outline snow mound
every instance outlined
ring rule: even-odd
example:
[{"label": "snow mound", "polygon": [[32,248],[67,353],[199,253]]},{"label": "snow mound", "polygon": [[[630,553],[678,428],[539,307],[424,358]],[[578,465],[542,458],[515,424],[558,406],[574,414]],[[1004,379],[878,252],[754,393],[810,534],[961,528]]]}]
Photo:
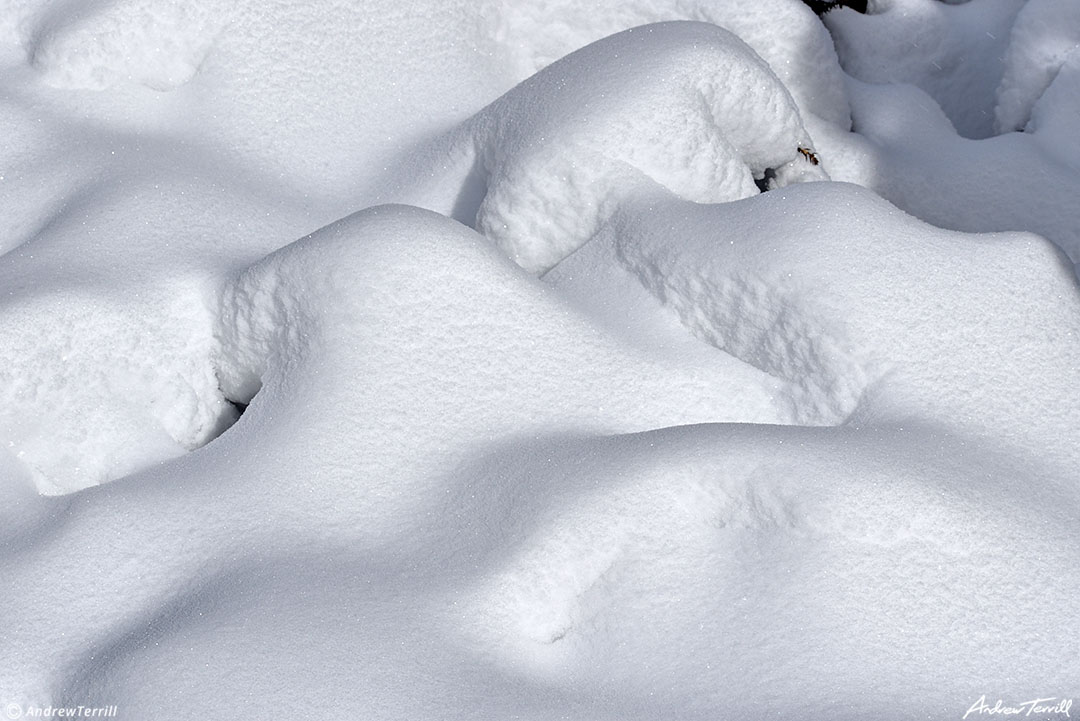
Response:
[{"label": "snow mound", "polygon": [[[377,392],[381,372],[387,384],[404,363],[431,381],[429,393],[415,399],[417,411],[438,407],[443,419],[455,418],[459,432],[508,412],[521,423],[541,428],[547,419],[561,418],[561,426],[595,415],[601,427],[631,429],[750,415],[781,420],[765,387],[776,383],[720,353],[711,357],[712,371],[660,369],[663,358],[637,353],[558,302],[544,285],[529,280],[476,233],[437,214],[403,206],[385,206],[357,213],[273,254],[240,275],[223,293],[218,334],[221,345],[217,367],[225,395],[247,404],[264,385],[317,368],[320,382],[363,378],[363,393]],[[526,371],[517,350],[532,348],[528,373],[542,373],[547,358],[560,369],[559,383],[578,377],[583,387],[573,394],[549,394],[540,384],[529,387],[500,386],[492,379],[485,391],[470,390],[471,403],[463,403],[455,379],[469,380],[468,368],[507,376]],[[431,335],[460,338],[460,353],[419,363],[434,346]],[[371,412],[377,400],[368,398],[361,406]],[[529,399],[542,400],[542,408],[529,408]],[[626,390],[612,395],[613,383]],[[740,380],[724,379],[732,371]]]},{"label": "snow mound", "polygon": [[[603,291],[601,260],[626,272],[697,328],[729,315],[732,337],[767,331],[783,340],[747,357],[764,366],[772,353],[808,358],[800,332],[830,330],[861,359],[892,369],[861,413],[839,428],[780,428],[765,376],[713,350],[710,364],[687,364],[625,344],[464,226],[416,207],[378,207],[345,218],[259,261],[226,284],[220,296],[219,360],[224,388],[252,403],[235,427],[205,448],[127,480],[62,499],[32,499],[10,488],[32,551],[0,556],[5,623],[0,642],[23,661],[0,677],[0,694],[21,704],[62,704],[103,697],[141,715],[371,713],[386,717],[595,715],[597,700],[615,718],[710,717],[723,707],[746,717],[846,714],[864,718],[886,702],[912,719],[965,707],[988,685],[1025,699],[1043,685],[1066,686],[1078,671],[1070,619],[1077,613],[1075,456],[1057,473],[968,418],[985,412],[999,426],[1004,405],[1016,403],[1016,426],[1032,421],[1022,396],[1038,394],[1044,410],[1062,396],[1046,375],[1077,367],[1066,334],[1076,319],[1076,292],[1047,243],[1028,236],[977,238],[931,229],[856,187],[812,182],[726,205],[700,206],[666,196],[627,203],[602,234],[549,275],[563,289],[572,270]],[[1037,308],[1049,317],[1044,342],[1024,358],[1025,374],[992,356],[1006,345],[1025,349],[1020,334]],[[780,323],[767,317],[776,299],[765,292],[740,301],[724,290],[726,279],[756,275],[790,302]],[[994,379],[1001,402],[983,394],[963,407],[953,384],[965,393]],[[674,295],[696,281],[704,304],[690,315]],[[938,402],[902,403],[931,388],[947,397]],[[965,341],[974,378],[957,381]],[[1017,280],[1007,293],[992,284],[1001,273]],[[708,418],[749,420],[755,425],[701,424]],[[51,589],[46,595],[13,592],[32,583]],[[1055,431],[1077,427],[1068,414],[1057,419]],[[279,680],[303,679],[305,695]],[[990,311],[968,322],[978,303]],[[339,696],[345,678],[357,693]]]},{"label": "snow mound", "polygon": [[1050,86],[1069,58],[1073,57],[1073,64],[1080,61],[1080,5],[1070,0],[1029,0],[1018,14],[1012,28],[1004,61],[1004,73],[997,91],[997,104],[995,108],[995,129],[1000,133],[1025,129],[1036,103]]},{"label": "snow mound", "polygon": [[50,3],[35,17],[24,21],[25,44],[33,66],[42,73],[49,84],[61,88],[100,90],[125,82],[139,83],[155,90],[168,91],[186,83],[194,76],[228,17],[229,5],[215,0],[183,1],[179,0],[86,0],[72,10],[71,3]]},{"label": "snow mound", "polygon": [[[198,451],[80,497],[59,535],[83,540],[54,558],[6,558],[11,582],[24,573],[59,587],[44,607],[35,595],[7,595],[5,618],[55,613],[54,634],[34,633],[30,625],[14,624],[1,631],[3,643],[27,661],[1,679],[6,698],[48,693],[97,669],[80,663],[143,615],[172,606],[186,579],[249,556],[345,542],[358,548],[393,547],[446,501],[447,474],[481,454],[525,442],[591,433],[615,433],[710,421],[785,422],[780,383],[718,351],[695,363],[629,346],[559,299],[549,287],[525,274],[478,234],[435,213],[407,207],[379,207],[355,214],[269,256],[235,278],[221,292],[217,364],[225,393],[252,404],[228,433]],[[70,582],[73,565],[100,576],[91,590]],[[115,551],[124,563],[101,561]]]},{"label": "snow mound", "polygon": [[603,278],[605,273],[590,266],[619,264],[628,271],[697,336],[768,373],[787,380],[799,391],[791,398],[796,416],[805,422],[834,423],[845,420],[902,422],[914,417],[996,439],[1043,458],[1075,464],[1080,410],[1059,403],[1080,381],[1080,295],[1070,263],[1046,240],[1027,234],[975,237],[933,229],[856,186],[811,182],[726,205],[698,205],[670,200],[639,200],[624,207],[594,241],[551,274],[557,283],[561,275]]},{"label": "snow mound", "polygon": [[[119,478],[203,445],[231,423],[237,414],[222,396],[211,360],[214,347],[215,293],[230,268],[242,267],[308,230],[309,221],[278,205],[270,193],[255,195],[241,188],[226,189],[226,178],[237,181],[228,162],[213,170],[150,143],[153,160],[123,136],[78,136],[78,148],[36,148],[4,174],[11,182],[13,250],[0,257],[0,379],[0,442],[23,463],[41,492],[65,493]],[[69,138],[69,124],[40,123],[44,133]],[[40,190],[39,181],[60,195],[50,202]],[[93,168],[106,157],[106,170]]]},{"label": "snow mound", "polygon": [[[1080,288],[1059,247],[1080,261],[1076,54],[1039,55],[1040,32],[1058,54],[1073,8],[1038,0],[875,0],[867,17],[841,9],[824,16],[852,78],[840,70],[824,26],[797,0],[415,0],[237,0],[0,0],[0,587],[0,702],[9,716],[117,704],[119,718],[853,719],[959,719],[980,695],[993,704],[1073,694],[1080,671],[1080,485]],[[999,86],[1024,88],[1025,132],[991,136]],[[976,237],[922,222],[956,229],[1017,231]]]},{"label": "snow mound", "polygon": [[[1053,129],[1040,133],[1010,133],[975,141],[959,137],[933,98],[914,86],[866,84],[852,79],[849,92],[857,134],[822,136],[819,143],[822,154],[831,159],[830,171],[835,179],[863,184],[909,213],[940,227],[969,232],[1026,231],[1040,234],[1065,251],[1074,263],[1080,262],[1080,207],[1073,200],[1080,191],[1080,181],[1070,162],[1075,133],[1063,138]],[[1059,107],[1067,112],[1068,100]]]},{"label": "snow mound", "polygon": [[[212,342],[208,312],[198,293],[189,288],[176,288],[159,295],[163,289],[106,296],[93,292],[43,293],[3,305],[0,334],[0,433],[13,457],[23,464],[40,493],[66,493],[131,473],[154,463],[178,456],[209,441],[235,420],[236,412],[222,397],[210,360]],[[158,303],[167,306],[170,323],[160,327]]]},{"label": "snow mound", "polygon": [[788,166],[806,167],[806,178],[785,169],[777,176],[788,181],[827,178],[819,166],[812,166],[797,150],[813,146],[792,98],[766,64],[734,35],[714,25],[675,21],[632,29],[589,45],[539,72],[485,109],[467,127],[467,141],[474,144],[487,186],[475,215],[475,227],[501,247],[520,265],[533,273],[547,270],[590,238],[623,197],[652,182],[696,202],[729,201],[758,193],[755,178],[763,178],[766,170]]},{"label": "snow mound", "polygon": [[733,0],[710,1],[702,0],[602,0],[585,5],[569,0],[549,0],[525,3],[503,0],[497,10],[491,12],[489,33],[504,46],[522,80],[574,51],[605,37],[636,26],[675,20],[689,20],[711,23],[727,29],[748,44],[770,67],[792,94],[803,114],[809,113],[847,129],[850,123],[842,76],[831,39],[813,13],[799,0],[760,0],[750,3]]}]

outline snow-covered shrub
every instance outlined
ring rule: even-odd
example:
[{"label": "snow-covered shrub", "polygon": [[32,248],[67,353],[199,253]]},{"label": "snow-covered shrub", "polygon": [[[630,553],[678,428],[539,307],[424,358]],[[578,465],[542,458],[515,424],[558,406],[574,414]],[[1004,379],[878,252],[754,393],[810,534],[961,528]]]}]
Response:
[{"label": "snow-covered shrub", "polygon": [[746,44],[722,28],[705,23],[671,22],[634,28],[589,45],[539,72],[481,112],[467,127],[486,180],[486,193],[476,212],[476,227],[528,271],[543,272],[587,241],[623,197],[653,182],[697,203],[740,199],[759,192],[753,180],[778,167],[779,183],[828,177],[797,150],[813,147],[794,100],[766,64]]}]

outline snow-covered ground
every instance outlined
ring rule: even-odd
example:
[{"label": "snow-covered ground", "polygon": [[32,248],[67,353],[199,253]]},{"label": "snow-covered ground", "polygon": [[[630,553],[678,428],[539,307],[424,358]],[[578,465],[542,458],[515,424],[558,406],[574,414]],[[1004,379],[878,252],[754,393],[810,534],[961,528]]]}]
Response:
[{"label": "snow-covered ground", "polygon": [[799,0],[0,0],[0,704],[10,720],[78,708],[124,719],[972,719],[1019,709],[1031,718],[1063,720],[1080,684],[1080,34],[1077,0],[871,0],[868,14],[839,8],[819,19]]}]

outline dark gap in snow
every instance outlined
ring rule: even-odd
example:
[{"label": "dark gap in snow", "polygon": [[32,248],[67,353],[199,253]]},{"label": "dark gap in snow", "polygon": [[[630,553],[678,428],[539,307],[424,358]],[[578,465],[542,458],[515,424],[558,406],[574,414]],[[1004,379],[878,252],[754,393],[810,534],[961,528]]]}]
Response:
[{"label": "dark gap in snow", "polygon": [[255,395],[261,390],[261,382],[256,380],[238,388],[233,388],[230,393],[221,392],[224,402],[222,410],[215,422],[215,426],[204,442],[200,443],[200,447],[206,445],[219,438],[235,425],[246,412]]},{"label": "dark gap in snow", "polygon": [[193,451],[210,444],[228,431],[239,419],[247,409],[247,404],[224,397],[225,402],[211,426],[201,440],[191,445],[186,446],[188,450]]},{"label": "dark gap in snow", "polygon": [[249,403],[234,400],[230,399],[225,400],[235,409],[236,413],[237,419],[242,416],[248,407]]},{"label": "dark gap in snow", "polygon": [[842,7],[847,7],[861,13],[866,13],[868,4],[867,0],[803,0],[803,2],[813,10],[819,16],[824,14],[832,10]]},{"label": "dark gap in snow", "polygon": [[761,178],[755,178],[754,181],[758,188],[762,193],[767,192],[770,188],[771,181],[775,179],[776,176],[775,169],[771,168],[767,168]]},{"label": "dark gap in snow", "polygon": [[478,153],[473,165],[465,179],[451,212],[451,218],[471,228],[476,228],[476,217],[487,193],[488,176]]}]

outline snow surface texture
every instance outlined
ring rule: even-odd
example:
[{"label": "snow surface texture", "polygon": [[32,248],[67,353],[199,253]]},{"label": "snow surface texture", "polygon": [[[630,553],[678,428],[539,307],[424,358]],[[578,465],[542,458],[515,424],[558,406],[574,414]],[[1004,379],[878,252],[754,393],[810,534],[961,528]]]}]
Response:
[{"label": "snow surface texture", "polygon": [[531,74],[575,50],[626,28],[672,20],[694,20],[713,24],[735,33],[767,63],[795,98],[801,110],[845,126],[849,121],[842,74],[836,61],[836,53],[827,32],[805,5],[784,0],[760,0],[754,3],[716,2],[701,0],[606,0],[585,4],[567,0],[525,3],[504,0],[498,12],[491,14],[491,33],[504,44],[523,77]]},{"label": "snow surface texture", "polygon": [[0,700],[9,716],[48,706],[117,706],[119,718],[893,718],[960,718],[981,696],[1010,703],[1080,695],[1080,450],[1080,295],[1072,261],[1080,260],[1075,54],[1067,55],[1070,2],[877,0],[867,16],[840,9],[819,20],[798,0],[577,2],[193,2],[0,0],[0,213],[6,233],[0,238]]},{"label": "snow surface texture", "polygon": [[[493,240],[527,271],[546,271],[591,237],[623,197],[650,180],[696,202],[730,201],[758,194],[754,179],[764,177],[766,170],[802,165],[810,179],[828,179],[798,154],[798,148],[812,145],[793,100],[767,65],[736,37],[715,26],[698,23],[660,23],[611,36],[569,56],[537,74],[485,109],[476,119],[471,135],[487,187],[475,216],[475,227]],[[786,170],[778,175],[785,185],[792,173]]]},{"label": "snow surface texture", "polygon": [[75,5],[64,3],[23,20],[25,47],[35,68],[41,72],[46,82],[57,87],[77,89],[101,89],[126,81],[138,82],[156,90],[170,90],[190,80],[207,54],[226,17],[227,3],[210,1],[191,3],[177,0],[116,2],[112,0],[90,0]]}]

